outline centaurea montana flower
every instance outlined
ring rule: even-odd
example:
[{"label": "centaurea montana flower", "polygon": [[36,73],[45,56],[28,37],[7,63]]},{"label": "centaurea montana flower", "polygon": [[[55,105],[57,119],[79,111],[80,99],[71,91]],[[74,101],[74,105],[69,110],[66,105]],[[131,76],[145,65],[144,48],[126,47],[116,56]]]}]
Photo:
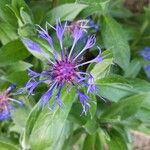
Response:
[{"label": "centaurea montana flower", "polygon": [[82,29],[81,30],[81,32],[82,30],[85,35],[87,33],[87,29],[94,29],[94,31],[95,33],[99,31],[99,27],[98,24],[95,23],[91,18],[92,17],[88,17],[88,19],[84,19],[75,21],[72,21],[69,25],[68,24],[66,28],[67,32],[71,33],[72,35],[74,31],[76,28]]},{"label": "centaurea montana flower", "polygon": [[[146,60],[150,61],[150,47],[145,47],[144,49],[140,51],[140,55]],[[150,64],[146,64],[145,66],[144,64],[144,69],[146,74],[149,79],[150,79]]]},{"label": "centaurea montana flower", "polygon": [[89,16],[88,15],[87,20],[90,20],[88,22],[88,26],[93,29],[94,29],[95,32],[98,32],[100,29],[100,25],[93,20],[92,17],[93,16]]},{"label": "centaurea montana flower", "polygon": [[12,91],[15,87],[15,85],[13,84],[9,86],[5,91],[1,92],[0,93],[0,121],[5,120],[11,118],[11,111],[13,108],[13,106],[11,104],[12,102],[18,104],[22,106],[23,104],[22,102],[15,99],[11,98],[12,93],[11,93]]},{"label": "centaurea montana flower", "polygon": [[[81,39],[83,33],[81,29],[77,28],[73,31],[73,36],[70,36],[71,39],[72,37],[73,43],[70,49],[65,47],[63,47],[63,42],[62,42],[64,34],[65,34],[67,24],[63,25],[62,25],[60,21],[56,21],[56,27],[54,27],[49,24],[56,32],[56,35],[58,40],[60,44],[60,53],[55,49],[53,43],[52,38],[48,32],[48,31],[44,29],[39,26],[38,32],[40,37],[41,37],[47,41],[53,51],[53,60],[48,58],[47,55],[38,44],[31,40],[27,38],[23,38],[22,40],[25,45],[30,52],[37,52],[46,58],[48,62],[49,66],[40,73],[35,72],[30,69],[28,69],[29,73],[29,76],[31,76],[31,78],[27,83],[24,89],[29,91],[29,94],[32,94],[34,89],[41,83],[43,82],[47,82],[49,83],[49,87],[48,91],[43,94],[40,100],[44,106],[47,104],[55,90],[57,91],[55,95],[55,100],[54,104],[57,103],[61,108],[63,105],[60,96],[62,88],[66,86],[66,88],[71,85],[74,87],[78,95],[83,108],[83,112],[81,113],[86,113],[89,108],[90,104],[89,105],[90,99],[87,94],[83,93],[80,88],[84,85],[87,89],[87,92],[94,93],[92,92],[96,91],[96,87],[93,76],[89,73],[84,71],[81,71],[81,67],[88,64],[101,62],[102,61],[101,52],[100,48],[98,46],[99,54],[97,57],[92,60],[85,62],[81,62],[80,59],[86,51],[94,46],[96,42],[96,37],[93,35],[88,37],[88,38],[85,45],[82,50],[80,50],[78,54],[74,52],[79,40]],[[44,79],[39,80],[37,79],[41,77]]]},{"label": "centaurea montana flower", "polygon": [[150,60],[150,47],[145,47],[144,49],[140,51],[140,55],[147,60]]}]

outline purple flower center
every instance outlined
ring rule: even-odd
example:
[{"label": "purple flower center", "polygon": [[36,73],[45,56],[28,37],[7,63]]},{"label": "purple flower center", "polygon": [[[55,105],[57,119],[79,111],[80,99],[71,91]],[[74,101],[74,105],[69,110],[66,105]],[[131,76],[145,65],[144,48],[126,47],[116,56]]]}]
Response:
[{"label": "purple flower center", "polygon": [[53,76],[57,82],[61,83],[64,82],[71,82],[75,79],[76,75],[75,64],[72,63],[67,60],[65,61],[59,61],[53,68]]}]

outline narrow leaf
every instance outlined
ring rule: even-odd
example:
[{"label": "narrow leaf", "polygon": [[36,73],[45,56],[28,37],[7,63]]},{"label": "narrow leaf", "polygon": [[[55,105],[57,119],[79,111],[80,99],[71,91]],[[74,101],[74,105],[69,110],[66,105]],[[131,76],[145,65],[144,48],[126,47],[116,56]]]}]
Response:
[{"label": "narrow leaf", "polygon": [[103,21],[104,23],[102,27],[102,36],[104,43],[105,47],[108,48],[112,48],[113,52],[114,59],[115,63],[117,63],[124,71],[128,68],[130,60],[130,49],[127,41],[126,36],[120,24],[116,22],[113,18],[106,16],[105,15]]}]

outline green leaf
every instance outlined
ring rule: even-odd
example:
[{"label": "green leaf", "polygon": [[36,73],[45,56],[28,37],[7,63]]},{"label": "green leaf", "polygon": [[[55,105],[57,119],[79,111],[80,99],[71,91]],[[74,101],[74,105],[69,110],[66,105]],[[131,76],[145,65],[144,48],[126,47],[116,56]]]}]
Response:
[{"label": "green leaf", "polygon": [[112,129],[109,133],[110,139],[111,140],[107,142],[110,150],[128,150],[128,144],[127,146],[128,143],[127,142],[129,141],[125,141],[121,134],[119,132],[114,129]]},{"label": "green leaf", "polygon": [[3,23],[4,22],[8,23],[16,27],[17,26],[17,22],[16,18],[12,12],[11,13],[10,9],[8,9],[7,5],[11,4],[10,3],[10,0],[6,0],[4,1],[0,1],[0,19]]},{"label": "green leaf", "polygon": [[149,118],[150,114],[150,101],[148,98],[146,102],[145,100],[144,103],[143,103],[141,108],[138,112],[138,114],[137,112],[135,116],[136,118],[136,119],[140,120],[141,125],[145,126],[143,125],[148,124],[150,123],[150,116]]},{"label": "green leaf", "polygon": [[88,68],[95,80],[98,80],[105,77],[106,76],[110,74],[111,69],[111,65],[113,65],[113,57],[112,50],[110,49],[103,51],[102,56],[102,58],[104,58],[102,62],[98,63],[95,65],[94,66],[92,69],[89,69],[93,66],[91,64],[89,67],[89,68]]},{"label": "green leaf", "polygon": [[24,86],[28,80],[29,78],[26,71],[22,71],[18,72],[14,72],[10,74],[1,76],[0,79],[1,80],[7,81],[13,83],[15,83],[21,86]]},{"label": "green leaf", "polygon": [[91,103],[91,105],[89,109],[89,113],[91,117],[92,120],[96,114],[97,108],[97,100],[95,95],[91,94],[90,95],[91,100],[92,99],[94,103]]},{"label": "green leaf", "polygon": [[65,134],[66,136],[66,131],[65,127],[67,124],[67,118],[73,103],[76,97],[73,89],[68,93],[64,91],[63,91],[61,95],[62,95],[61,98],[64,104],[64,108],[62,109],[58,108],[58,107],[53,111],[52,111],[45,107],[42,111],[38,108],[40,107],[34,108],[34,109],[30,115],[28,120],[25,134],[26,135],[25,139],[29,139],[29,143],[31,144],[31,149],[34,150],[41,150],[49,148],[50,149],[57,149],[57,150],[61,149],[62,144],[61,140],[65,141],[64,136]]},{"label": "green leaf", "polygon": [[5,44],[17,38],[17,36],[16,29],[17,25],[16,21],[17,22],[16,18],[12,12],[11,13],[10,9],[8,9],[7,5],[10,4],[10,0],[5,0],[7,1],[0,1],[0,42],[1,40],[2,44]]},{"label": "green leaf", "polygon": [[109,74],[111,65],[113,64],[113,59],[111,58],[107,58],[109,59],[105,59],[101,62],[95,65],[93,69],[91,70],[91,74],[92,74],[95,80],[99,80],[99,79],[103,78]]},{"label": "green leaf", "polygon": [[122,98],[126,96],[129,96],[137,93],[141,93],[150,91],[150,83],[143,80],[137,79],[130,79],[124,78],[118,75],[114,75],[112,76],[106,77],[97,81],[97,85],[99,86],[100,90],[98,94],[99,95],[112,101],[118,101]]},{"label": "green leaf", "polygon": [[29,3],[31,7],[30,7],[32,10],[33,15],[34,13],[34,22],[37,24],[41,24],[42,19],[44,18],[46,13],[50,10],[52,6],[51,7],[51,2],[49,0],[45,0],[44,3],[41,1],[32,1]]},{"label": "green leaf", "polygon": [[101,140],[99,135],[98,134],[98,133],[91,135],[87,135],[84,142],[83,149],[84,150],[100,150],[104,149],[103,146],[104,142]]},{"label": "green leaf", "polygon": [[31,18],[32,14],[31,11],[27,4],[26,4],[24,0],[12,0],[12,6],[17,14],[19,16],[20,16],[20,12],[21,8],[24,8],[25,10],[30,16]]},{"label": "green leaf", "polygon": [[34,124],[37,120],[40,113],[42,111],[42,107],[39,107],[39,103],[37,103],[33,108],[30,113],[26,123],[26,125],[24,133],[22,136],[21,142],[21,146],[25,149],[30,149],[29,137],[33,129],[34,125]]},{"label": "green leaf", "polygon": [[84,150],[96,150],[95,147],[95,135],[87,135],[84,142],[83,149]]},{"label": "green leaf", "polygon": [[95,13],[99,15],[99,16],[103,14],[104,15],[108,13],[108,8],[110,1],[111,0],[100,1],[102,0],[93,0],[95,1],[91,0],[77,0],[77,3],[81,4],[85,4],[89,6],[84,10],[83,11],[81,15],[82,16],[87,17]]},{"label": "green leaf", "polygon": [[10,128],[10,131],[14,131],[20,133],[18,134],[22,134],[24,131],[26,124],[27,119],[31,110],[31,106],[32,107],[30,102],[28,101],[32,100],[34,100],[28,97],[28,100],[26,96],[18,95],[20,96],[16,96],[15,98],[23,102],[25,104],[22,106],[20,106],[11,111],[11,117],[13,121],[14,124],[15,125]]},{"label": "green leaf", "polygon": [[116,18],[120,18],[118,19],[122,18],[125,19],[123,18],[128,18],[132,16],[133,15],[130,10],[125,7],[123,1],[121,0],[118,0],[114,1],[110,1],[109,8],[109,15],[110,13],[112,17],[113,16]]},{"label": "green leaf", "polygon": [[62,150],[68,150],[72,149],[73,145],[79,140],[83,133],[83,129],[81,128],[79,128],[75,130],[65,141],[63,145],[63,146]]},{"label": "green leaf", "polygon": [[107,48],[111,48],[113,50],[113,54],[115,63],[117,63],[124,71],[128,68],[130,60],[130,49],[126,37],[125,39],[125,34],[120,24],[116,22],[113,18],[106,16],[104,16],[102,30],[102,36],[104,43],[105,47]]},{"label": "green leaf", "polygon": [[20,42],[22,41],[16,40],[14,41],[12,41],[3,46],[0,50],[0,66],[3,66],[11,64],[20,60],[22,60],[28,57],[29,55],[28,51],[26,49],[22,43]]},{"label": "green leaf", "polygon": [[49,12],[47,14],[44,21],[42,22],[45,23],[47,21],[51,23],[52,24],[54,24],[56,20],[56,18],[61,18],[61,20],[73,20],[81,11],[87,7],[87,5],[81,4],[69,3],[71,4],[64,4],[57,7],[53,9]]},{"label": "green leaf", "polygon": [[101,0],[77,0],[78,3],[85,3],[90,5],[91,3],[96,4],[100,3],[101,2],[103,1]]},{"label": "green leaf", "polygon": [[22,11],[20,14],[20,10],[24,9],[26,13],[30,15],[31,19],[32,17],[32,13],[28,6],[25,2],[24,0],[12,0],[10,5],[9,3],[7,6],[9,8],[16,18],[19,26],[20,27],[24,25],[24,23],[27,23],[23,21],[25,21],[24,18],[25,20],[24,15],[23,13],[22,15]]},{"label": "green leaf", "polygon": [[18,62],[13,63],[10,65],[8,65],[7,72],[12,72],[19,71],[23,71],[33,66],[32,64],[22,61],[18,61]]},{"label": "green leaf", "polygon": [[147,109],[142,107],[135,116],[136,118],[136,119],[140,120],[141,125],[145,126],[143,125],[147,124],[150,124],[150,116],[149,118],[150,114],[150,109]]},{"label": "green leaf", "polygon": [[25,25],[26,24],[32,24],[33,23],[31,18],[27,12],[25,12],[23,7],[21,7],[20,12],[21,17]]},{"label": "green leaf", "polygon": [[103,118],[104,120],[111,119],[115,118],[115,119],[119,118],[119,120],[123,120],[127,118],[132,117],[140,108],[144,102],[144,101],[148,101],[150,96],[150,95],[149,91],[148,93],[139,94],[125,98],[121,100],[117,103],[111,104],[113,105],[108,108],[108,110],[107,108],[101,116],[101,120]]},{"label": "green leaf", "polygon": [[18,148],[11,144],[10,144],[0,141],[0,149],[3,150],[20,150]]},{"label": "green leaf", "polygon": [[145,8],[145,16],[148,21],[150,17],[150,7],[146,7],[148,8]]},{"label": "green leaf", "polygon": [[94,117],[92,120],[88,120],[86,124],[85,123],[84,127],[88,134],[92,135],[96,133],[99,126],[97,120],[96,121]]},{"label": "green leaf", "polygon": [[125,77],[135,78],[139,72],[141,68],[141,64],[139,60],[137,59],[133,59],[130,64],[128,68],[125,73]]},{"label": "green leaf", "polygon": [[0,22],[0,41],[1,41],[3,45],[8,43],[9,42],[18,38],[16,31],[16,28],[15,28],[11,25],[7,23]]},{"label": "green leaf", "polygon": [[[75,123],[80,125],[81,126],[82,126],[87,122],[88,116],[84,116],[83,114],[81,118],[81,114],[82,110],[83,109],[80,102],[75,102],[77,103],[74,103],[69,114],[69,120],[70,120]],[[90,118],[92,116],[91,114]]]}]

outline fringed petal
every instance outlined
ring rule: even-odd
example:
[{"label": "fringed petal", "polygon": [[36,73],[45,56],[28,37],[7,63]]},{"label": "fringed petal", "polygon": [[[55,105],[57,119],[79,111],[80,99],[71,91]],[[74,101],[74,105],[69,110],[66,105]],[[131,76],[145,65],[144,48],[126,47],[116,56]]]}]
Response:
[{"label": "fringed petal", "polygon": [[45,106],[49,101],[52,95],[54,89],[56,85],[56,83],[54,83],[49,89],[48,91],[43,94],[40,100],[42,106]]},{"label": "fringed petal", "polygon": [[41,37],[46,40],[47,40],[50,45],[51,49],[52,47],[54,58],[55,56],[55,60],[58,56],[58,53],[56,51],[54,47],[52,38],[51,37],[48,32],[49,31],[44,30],[43,28],[38,25],[37,26],[41,29],[39,30],[37,29],[38,32],[40,37]]},{"label": "fringed petal", "polygon": [[85,66],[83,65],[94,63],[98,63],[103,61],[103,59],[101,55],[101,50],[98,46],[99,53],[96,57],[95,59],[94,57],[94,59],[83,63],[76,66],[74,67],[77,68],[81,66]]},{"label": "fringed petal", "polygon": [[29,51],[29,52],[34,53],[36,52],[37,54],[41,55],[47,59],[51,64],[55,64],[49,59],[49,56],[43,51],[39,45],[40,44],[38,44],[31,40],[27,38],[23,38],[21,39],[24,44]]},{"label": "fringed petal", "polygon": [[92,48],[95,44],[96,43],[96,39],[95,35],[91,35],[93,36],[89,36],[86,44],[83,49],[78,53],[80,54],[76,54],[78,55],[72,60],[74,61],[83,53],[88,49]]},{"label": "fringed petal", "polygon": [[64,35],[67,22],[65,23],[64,28],[62,25],[60,19],[56,19],[56,33],[57,37],[59,40],[61,49],[63,49],[62,42],[63,35]]},{"label": "fringed petal", "polygon": [[6,120],[10,118],[11,118],[11,114],[9,108],[6,109],[1,112],[0,113],[0,121]]},{"label": "fringed petal", "polygon": [[83,110],[82,111],[81,115],[84,114],[86,115],[89,109],[90,105],[89,103],[90,99],[88,96],[88,95],[85,94],[78,90],[77,91],[79,98],[80,101],[82,105]]}]

